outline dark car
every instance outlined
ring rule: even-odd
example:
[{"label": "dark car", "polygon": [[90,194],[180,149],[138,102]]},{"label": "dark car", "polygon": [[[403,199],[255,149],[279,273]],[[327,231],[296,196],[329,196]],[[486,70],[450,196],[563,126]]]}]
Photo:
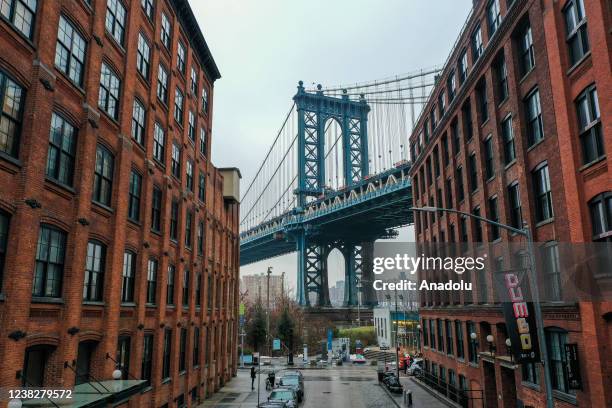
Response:
[{"label": "dark car", "polygon": [[285,403],[288,408],[296,408],[298,405],[298,400],[296,392],[292,389],[283,387],[284,388],[278,388],[271,392],[270,396],[268,398],[268,402],[273,402],[280,401]]},{"label": "dark car", "polygon": [[384,385],[386,385],[388,380],[391,378],[395,378],[395,373],[391,371],[387,371],[382,374],[382,378],[381,380]]},{"label": "dark car", "polygon": [[386,386],[388,390],[394,393],[402,393],[403,391],[403,387],[400,382],[398,378],[395,376],[391,376],[387,378],[386,379],[385,386]]},{"label": "dark car", "polygon": [[303,377],[293,374],[285,374],[279,381],[279,386],[293,389],[296,393],[298,398],[298,402],[302,402],[304,395],[304,388]]}]

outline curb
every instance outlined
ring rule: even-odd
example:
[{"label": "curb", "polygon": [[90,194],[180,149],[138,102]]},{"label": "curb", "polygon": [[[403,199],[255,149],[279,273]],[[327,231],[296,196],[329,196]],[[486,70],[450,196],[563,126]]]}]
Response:
[{"label": "curb", "polygon": [[379,386],[381,387],[397,408],[402,408],[400,404],[396,401],[392,393],[380,382],[379,381]]}]

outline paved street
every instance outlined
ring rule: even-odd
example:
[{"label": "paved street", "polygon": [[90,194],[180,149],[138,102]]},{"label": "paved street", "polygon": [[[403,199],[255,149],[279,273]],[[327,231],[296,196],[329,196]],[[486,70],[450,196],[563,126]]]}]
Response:
[{"label": "paved street", "polygon": [[[355,408],[381,408],[402,406],[402,395],[391,397],[379,384],[377,380],[376,367],[344,365],[345,366],[320,369],[309,369],[303,370],[305,381],[305,399],[300,408],[316,408],[327,407],[342,408],[346,407]],[[249,370],[238,370],[238,376],[229,383],[210,399],[205,401],[200,407],[247,407],[251,408],[257,406],[257,379],[255,385],[255,390],[251,392]],[[407,378],[402,378],[402,384],[413,392],[414,408],[431,408],[446,407],[442,403]],[[263,368],[264,372],[261,378],[260,391],[260,401],[266,401],[268,393],[265,389],[265,376],[268,368]],[[277,371],[277,376],[283,373]],[[277,366],[276,370],[283,369]]]}]

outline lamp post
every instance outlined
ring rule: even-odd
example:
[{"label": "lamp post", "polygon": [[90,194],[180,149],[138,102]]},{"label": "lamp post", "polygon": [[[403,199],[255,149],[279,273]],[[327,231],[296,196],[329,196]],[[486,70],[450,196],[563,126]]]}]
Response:
[{"label": "lamp post", "polygon": [[417,342],[417,349],[420,354],[421,351],[421,341],[420,336],[421,338],[421,330],[422,328],[420,324],[419,324],[416,326],[417,330],[417,334],[416,338]]},{"label": "lamp post", "polygon": [[539,298],[539,290],[537,278],[537,266],[535,260],[534,247],[531,232],[525,221],[522,229],[517,228],[466,212],[454,209],[441,208],[430,206],[424,207],[412,207],[411,210],[430,213],[435,212],[442,212],[453,213],[473,218],[480,221],[512,232],[524,237],[527,243],[531,269],[530,267],[531,276],[529,276],[530,288],[533,302],[538,338],[539,336],[540,355],[544,369],[546,396],[546,408],[554,408],[552,389],[552,380],[549,368],[550,364],[545,336],[542,310]]}]

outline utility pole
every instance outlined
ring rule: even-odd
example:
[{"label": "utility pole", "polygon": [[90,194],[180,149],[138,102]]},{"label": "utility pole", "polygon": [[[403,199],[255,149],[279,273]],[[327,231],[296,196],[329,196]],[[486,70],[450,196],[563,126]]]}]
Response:
[{"label": "utility pole", "polygon": [[399,357],[398,328],[398,315],[397,317],[398,311],[398,297],[397,290],[395,290],[395,327],[396,325],[395,332],[395,337],[396,359],[396,375],[399,381]]}]

